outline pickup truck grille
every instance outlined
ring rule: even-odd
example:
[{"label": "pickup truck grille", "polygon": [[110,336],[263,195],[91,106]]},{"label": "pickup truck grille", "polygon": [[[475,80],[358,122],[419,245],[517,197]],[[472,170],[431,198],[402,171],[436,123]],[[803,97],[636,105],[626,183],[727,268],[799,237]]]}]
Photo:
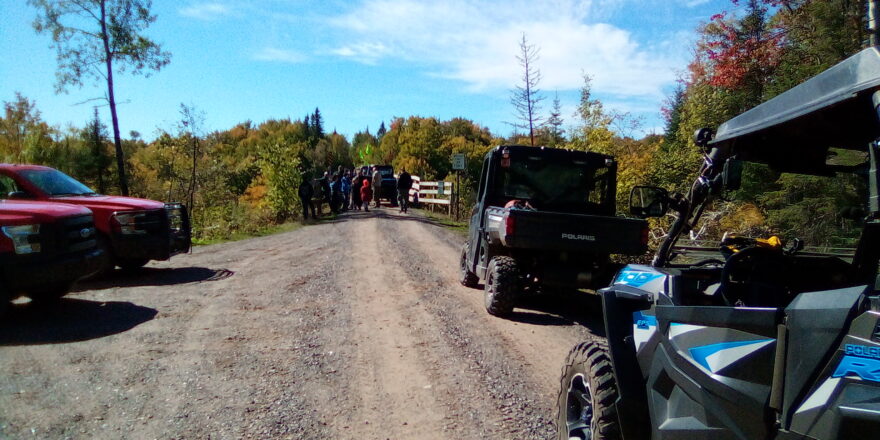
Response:
[{"label": "pickup truck grille", "polygon": [[92,249],[96,246],[96,232],[92,216],[90,215],[85,215],[74,217],[66,218],[55,224],[47,225],[41,230],[42,247],[44,254],[52,254],[56,255]]},{"label": "pickup truck grille", "polygon": [[162,233],[168,230],[167,221],[167,215],[164,208],[158,210],[146,211],[144,212],[136,218],[136,228],[139,230],[145,231],[150,234],[155,233]]}]

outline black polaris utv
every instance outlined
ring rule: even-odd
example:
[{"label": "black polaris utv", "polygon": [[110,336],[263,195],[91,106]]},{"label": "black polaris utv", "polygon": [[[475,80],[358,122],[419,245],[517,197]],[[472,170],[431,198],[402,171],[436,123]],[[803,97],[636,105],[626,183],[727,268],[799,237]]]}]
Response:
[{"label": "black polaris utv", "polygon": [[512,312],[518,297],[525,290],[538,291],[539,286],[586,288],[605,287],[620,266],[610,262],[610,254],[641,254],[647,250],[647,224],[644,220],[615,217],[616,177],[616,163],[613,157],[596,153],[540,147],[508,145],[496,147],[485,155],[476,203],[473,209],[469,230],[469,238],[462,250],[460,264],[461,284],[475,288],[482,278],[485,282],[485,306],[490,315],[505,316]]},{"label": "black polaris utv", "polygon": [[[671,197],[660,188],[636,187],[631,194],[631,210],[646,216],[659,216],[671,207],[678,215],[650,265],[628,265],[601,294],[607,340],[580,343],[570,353],[561,378],[557,423],[559,439],[880,439],[880,301],[877,277],[880,241],[880,51],[871,47],[775,98],[720,125],[716,136],[706,129],[697,132],[697,142],[705,153],[699,176],[686,197]],[[802,250],[799,241],[759,240],[727,237],[721,244],[722,257],[690,263],[676,262],[676,241],[695,227],[706,205],[725,191],[738,188],[743,161],[764,164],[778,171],[832,177],[849,172],[868,181],[860,241],[851,260]],[[836,162],[834,152],[860,158],[849,165]]]}]

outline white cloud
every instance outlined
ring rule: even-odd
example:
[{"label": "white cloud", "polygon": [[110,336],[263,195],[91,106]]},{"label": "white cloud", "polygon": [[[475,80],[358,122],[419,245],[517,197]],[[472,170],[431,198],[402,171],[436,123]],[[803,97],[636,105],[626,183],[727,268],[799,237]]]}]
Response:
[{"label": "white cloud", "polygon": [[231,8],[227,4],[212,2],[203,2],[201,3],[196,3],[186,7],[182,8],[178,11],[181,15],[199,20],[208,21],[216,20],[232,14]]},{"label": "white cloud", "polygon": [[675,80],[674,68],[683,62],[658,40],[656,47],[644,47],[627,31],[603,22],[623,7],[625,0],[556,0],[539,2],[516,0],[501,3],[488,0],[431,2],[412,0],[367,0],[344,15],[331,19],[331,24],[342,31],[344,42],[329,53],[368,63],[376,63],[384,59],[400,59],[422,64],[435,75],[462,81],[473,91],[508,89],[518,83],[521,70],[516,59],[520,35],[525,32],[529,42],[540,48],[539,68],[543,77],[540,87],[545,90],[575,90],[583,84],[582,73],[592,75],[594,92],[623,97],[663,97],[663,88]]},{"label": "white cloud", "polygon": [[691,8],[709,3],[710,0],[687,0],[683,3],[688,7]]},{"label": "white cloud", "polygon": [[262,49],[253,55],[254,59],[261,61],[281,62],[288,63],[299,63],[305,61],[306,57],[302,54],[295,51],[270,47],[267,47]]}]

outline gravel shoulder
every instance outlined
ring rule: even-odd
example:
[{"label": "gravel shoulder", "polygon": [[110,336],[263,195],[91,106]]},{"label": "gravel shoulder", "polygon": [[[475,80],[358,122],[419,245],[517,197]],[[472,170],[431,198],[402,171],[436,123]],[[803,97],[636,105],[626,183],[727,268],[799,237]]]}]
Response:
[{"label": "gravel shoulder", "polygon": [[491,317],[483,310],[482,291],[463,287],[457,283],[457,266],[462,237],[415,213],[404,214],[384,208],[366,213],[358,212],[282,234],[203,247],[167,262],[152,263],[140,273],[84,283],[56,306],[41,310],[19,305],[0,325],[0,438],[376,438],[466,439],[473,438],[541,439],[550,437],[559,369],[569,349],[601,324],[596,296],[583,294],[531,299],[508,320]]}]

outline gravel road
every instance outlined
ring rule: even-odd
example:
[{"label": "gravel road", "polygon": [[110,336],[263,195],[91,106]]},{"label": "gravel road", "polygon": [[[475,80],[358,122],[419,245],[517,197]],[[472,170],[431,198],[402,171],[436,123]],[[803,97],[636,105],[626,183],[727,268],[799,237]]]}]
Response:
[{"label": "gravel road", "polygon": [[169,262],[153,263],[135,275],[116,273],[107,279],[83,283],[56,306],[41,310],[19,304],[0,324],[0,438],[16,438],[417,439],[544,439],[552,437],[555,398],[559,371],[568,350],[601,325],[596,296],[581,293],[531,299],[509,319],[492,318],[483,308],[482,291],[463,287],[456,281],[459,250],[464,238],[415,213],[403,214],[385,208],[366,213],[358,212],[282,234],[198,248]]}]

